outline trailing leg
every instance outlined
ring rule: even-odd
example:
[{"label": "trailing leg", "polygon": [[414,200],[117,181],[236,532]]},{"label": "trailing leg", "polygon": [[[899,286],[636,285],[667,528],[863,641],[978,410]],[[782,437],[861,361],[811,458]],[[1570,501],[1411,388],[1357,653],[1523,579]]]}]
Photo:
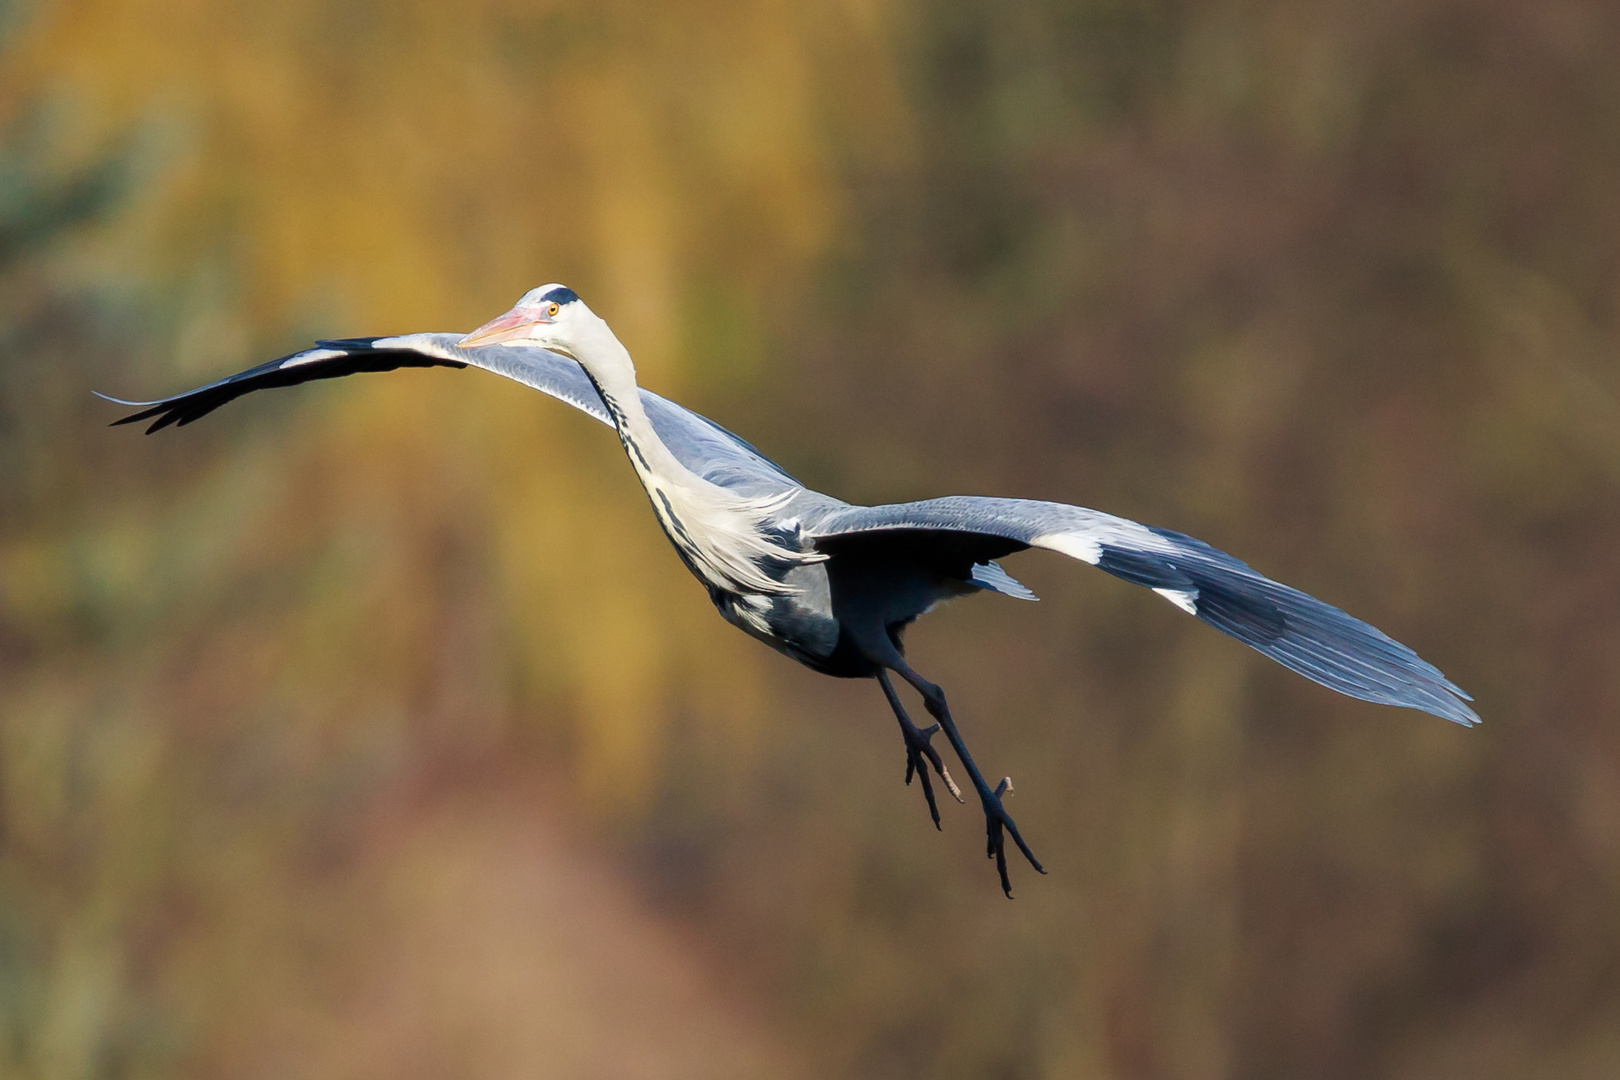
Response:
[{"label": "trailing leg", "polygon": [[928,710],[938,723],[967,771],[981,799],[986,819],[987,837],[987,857],[994,858],[1004,893],[1011,899],[1012,893],[1004,848],[1005,834],[1010,834],[1018,848],[1037,871],[1044,874],[1045,870],[1022,838],[1015,823],[1003,806],[1002,796],[1012,791],[1010,778],[1005,778],[992,790],[971,757],[950,714],[943,690],[911,669],[901,656],[895,655],[888,664],[921,694]]},{"label": "trailing leg", "polygon": [[914,772],[919,777],[935,828],[941,829],[941,821],[928,771],[930,764],[946,784],[952,795],[959,803],[963,801],[960,790],[950,775],[938,752],[931,744],[931,737],[940,730],[940,724],[936,723],[925,729],[919,729],[909,717],[894,689],[887,670],[879,668],[876,677],[900,725],[906,749],[906,784],[910,786]]}]

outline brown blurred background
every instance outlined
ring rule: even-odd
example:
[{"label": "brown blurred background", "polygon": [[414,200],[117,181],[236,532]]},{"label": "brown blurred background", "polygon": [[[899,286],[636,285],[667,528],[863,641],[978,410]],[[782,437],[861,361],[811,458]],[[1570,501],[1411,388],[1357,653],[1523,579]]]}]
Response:
[{"label": "brown blurred background", "polygon": [[[652,3],[527,0],[12,0],[0,3],[0,1074],[21,1077],[1579,1078],[1620,1076],[1620,19],[1602,0],[686,0]],[[1017,870],[1015,903],[999,896],[972,807],[932,831],[877,688],[815,677],[723,625],[663,540],[613,438],[555,401],[475,373],[403,372],[256,396],[162,438],[104,426],[120,412],[88,393],[171,394],[324,336],[471,328],[546,280],[573,284],[632,348],[644,382],[758,442],[806,482],[857,502],[985,492],[1076,501],[1195,534],[1405,639],[1478,697],[1481,730],[1340,698],[1264,661],[1131,586],[1038,552],[1010,564],[1046,602],[975,598],[931,616],[909,639],[918,668],[945,683],[986,770],[1017,779],[1016,815],[1051,876]]]}]

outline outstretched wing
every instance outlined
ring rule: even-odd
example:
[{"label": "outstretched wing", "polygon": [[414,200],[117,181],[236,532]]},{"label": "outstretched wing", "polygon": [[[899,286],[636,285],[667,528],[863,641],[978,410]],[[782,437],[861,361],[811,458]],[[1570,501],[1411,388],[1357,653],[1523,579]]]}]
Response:
[{"label": "outstretched wing", "polygon": [[191,391],[157,401],[133,402],[107,398],[115,403],[137,407],[139,411],[113,422],[117,425],[151,421],[147,434],[172,425],[184,426],[247,393],[366,372],[379,372],[408,367],[481,367],[546,392],[607,423],[612,423],[595,389],[576,362],[544,350],[501,348],[497,357],[495,347],[462,351],[454,346],[455,336],[421,334],[402,337],[359,338],[318,342],[315,347],[268,362]]},{"label": "outstretched wing", "polygon": [[[115,425],[149,421],[148,434],[172,425],[183,426],[250,392],[367,372],[377,372],[409,367],[480,368],[506,377],[555,397],[611,426],[611,420],[591,380],[576,361],[537,347],[498,345],[461,349],[456,334],[416,334],[401,336],[320,341],[314,348],[279,358],[186,393],[157,401],[135,402],[100,396],[139,410],[116,421]],[[689,470],[724,486],[777,490],[799,486],[793,478],[743,440],[712,421],[644,389],[643,404],[658,435]]]},{"label": "outstretched wing", "polygon": [[974,558],[992,558],[1029,547],[1048,548],[1091,564],[1125,580],[1151,588],[1173,604],[1285,666],[1329,688],[1363,700],[1418,709],[1470,727],[1480,719],[1465,702],[1472,698],[1411,650],[1370,625],[1304,593],[1264,577],[1243,562],[1192,537],[1080,507],[1048,502],[980,497],[951,497],[904,504],[835,509],[805,529],[820,548],[828,551],[884,536],[891,542],[907,534],[924,543],[945,542]]}]

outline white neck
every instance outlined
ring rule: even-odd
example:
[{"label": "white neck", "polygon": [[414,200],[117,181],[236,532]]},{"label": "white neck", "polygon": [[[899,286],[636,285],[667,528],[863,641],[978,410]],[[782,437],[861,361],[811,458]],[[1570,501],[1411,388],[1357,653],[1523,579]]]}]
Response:
[{"label": "white neck", "polygon": [[623,444],[644,484],[652,477],[668,479],[675,482],[704,482],[679,462],[657,435],[644,409],[631,356],[604,320],[591,313],[574,337],[578,361],[591,379],[609,412]]}]

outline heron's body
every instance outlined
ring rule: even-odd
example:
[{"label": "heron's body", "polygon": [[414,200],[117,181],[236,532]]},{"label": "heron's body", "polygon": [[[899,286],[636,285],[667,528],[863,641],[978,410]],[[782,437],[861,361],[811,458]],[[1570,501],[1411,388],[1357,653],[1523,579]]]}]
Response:
[{"label": "heron's body", "polygon": [[[1008,781],[991,790],[966,750],[940,690],[909,667],[900,641],[903,628],[943,599],[984,590],[1035,599],[994,561],[1032,546],[1054,550],[1150,588],[1186,612],[1325,686],[1364,700],[1416,708],[1468,726],[1478,721],[1463,692],[1408,648],[1337,609],[1262,576],[1238,560],[1187,536],[1064,503],[962,496],[875,507],[855,506],[805,487],[774,462],[719,425],[636,385],[631,357],[608,328],[568,288],[547,285],[526,295],[512,311],[470,335],[424,334],[327,342],[177,397],[149,403],[119,423],[152,420],[149,431],[190,422],[246,392],[318,379],[411,366],[480,367],[544,391],[614,427],[664,533],[727,621],[795,660],[828,676],[877,678],[902,728],[907,750],[907,781],[918,772],[937,826],[929,766],[961,797],[929,739],[942,726],[985,806],[989,853],[996,857],[1004,889],[1009,887],[1002,847],[1004,829],[1038,868],[1000,802]],[[892,670],[918,690],[938,724],[921,731],[911,723],[888,677]]]}]

